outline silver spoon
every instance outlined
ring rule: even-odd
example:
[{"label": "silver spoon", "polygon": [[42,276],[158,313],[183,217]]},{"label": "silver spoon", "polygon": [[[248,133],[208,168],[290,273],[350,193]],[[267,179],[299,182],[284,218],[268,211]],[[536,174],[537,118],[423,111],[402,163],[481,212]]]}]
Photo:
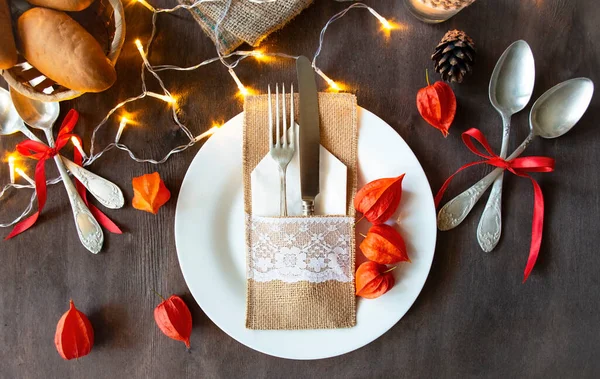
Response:
[{"label": "silver spoon", "polygon": [[20,132],[30,139],[38,141],[40,140],[25,126],[13,105],[8,91],[0,87],[0,135],[11,135]]},{"label": "silver spoon", "polygon": [[[104,238],[102,229],[81,198],[69,176],[60,156],[56,155],[54,159],[59,171],[71,205],[74,219],[79,238],[82,244],[91,252],[96,254],[101,250]],[[22,116],[25,116],[31,126],[37,129],[43,130],[48,141],[49,146],[54,146],[55,142],[53,137],[52,128],[54,123],[58,117],[57,104],[51,103],[41,103],[43,108],[34,110],[27,107],[27,100],[23,100],[23,95],[15,95],[17,91],[11,91],[11,96],[16,109],[24,104]]]},{"label": "silver spoon", "polygon": [[[529,102],[533,92],[535,77],[535,67],[533,54],[529,45],[522,39],[511,44],[501,56],[494,69],[489,86],[489,98],[494,108],[500,113],[503,123],[503,132],[500,158],[506,158],[508,151],[508,143],[510,132],[510,121],[512,116],[524,109]],[[480,247],[486,252],[490,252],[498,243],[501,232],[501,205],[503,178],[505,173],[501,173],[495,180],[487,203],[481,218],[477,231],[477,236]]]},{"label": "silver spoon", "polygon": [[[48,123],[51,125],[57,118],[60,111],[59,103],[46,103],[25,97],[17,92],[10,90],[10,97],[15,108],[18,116],[23,117],[13,122],[18,130],[22,132],[31,139],[39,141],[40,140],[23,125],[23,119],[28,125],[33,125],[41,123]],[[64,156],[60,157],[69,170],[103,206],[112,209],[118,209],[124,207],[124,197],[122,192],[119,187],[110,181],[93,173],[86,169],[76,164]],[[7,91],[2,90],[0,96],[9,95]]]},{"label": "silver spoon", "polygon": [[[576,78],[561,83],[548,90],[534,103],[529,116],[530,132],[528,136],[521,144],[506,160],[511,160],[519,156],[531,142],[536,135],[548,139],[560,137],[569,131],[581,118],[589,106],[594,90],[593,82],[587,78]],[[451,200],[441,208],[438,214],[438,229],[443,231],[452,229],[462,222],[482,195],[498,176],[504,171],[500,168],[496,168],[490,173],[470,188]]]}]

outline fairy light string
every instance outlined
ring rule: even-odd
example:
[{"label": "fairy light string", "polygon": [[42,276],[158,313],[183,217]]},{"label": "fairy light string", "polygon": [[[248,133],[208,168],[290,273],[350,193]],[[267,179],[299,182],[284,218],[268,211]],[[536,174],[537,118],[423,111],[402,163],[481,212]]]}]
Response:
[{"label": "fairy light string", "polygon": [[[82,166],[89,166],[110,150],[116,149],[125,151],[134,162],[142,163],[161,164],[165,162],[173,155],[184,151],[215,133],[220,126],[215,124],[208,130],[198,135],[194,135],[185,124],[179,120],[177,109],[177,98],[171,94],[158,73],[164,71],[192,71],[219,61],[228,71],[239,91],[240,95],[245,96],[251,92],[242,82],[234,70],[240,62],[250,57],[261,60],[267,57],[275,57],[296,60],[298,56],[280,52],[267,52],[259,50],[245,51],[237,51],[227,54],[222,54],[219,33],[222,24],[228,14],[233,0],[225,0],[225,6],[223,12],[215,24],[214,31],[214,37],[217,56],[188,67],[182,67],[174,65],[158,65],[154,66],[149,62],[147,54],[153,42],[157,32],[157,16],[163,13],[171,13],[181,9],[190,10],[205,2],[214,2],[219,0],[198,0],[191,4],[179,4],[172,8],[156,8],[145,0],[133,0],[152,12],[152,31],[144,46],[140,38],[134,41],[142,61],[140,74],[141,78],[141,93],[120,102],[113,107],[93,130],[90,142],[89,154],[85,154],[82,146],[76,141],[72,141],[76,148],[82,152],[83,159]],[[120,142],[127,125],[134,121],[124,117],[120,117],[120,123],[114,141],[105,146],[102,150],[97,151],[96,138],[98,132],[116,112],[131,103],[147,97],[151,97],[166,103],[170,109],[173,120],[186,136],[189,141],[171,150],[162,158],[157,160],[139,157],[126,145]],[[362,3],[354,3],[330,18],[320,32],[319,43],[312,60],[312,65],[315,71],[328,85],[330,90],[338,92],[343,89],[340,84],[329,77],[317,66],[316,62],[323,49],[324,37],[329,26],[334,22],[345,16],[351,9],[365,9],[381,23],[382,27],[386,30],[394,29],[395,25],[383,17],[372,8]],[[19,216],[9,223],[0,223],[1,228],[11,227],[23,219],[32,211],[36,198],[35,185],[22,169],[14,167],[14,156],[9,161],[11,176],[11,183],[6,184],[0,192],[0,200],[11,189],[28,189],[33,190],[29,203]],[[147,91],[146,73],[150,74],[160,86],[162,93]],[[47,185],[53,185],[61,181],[60,176],[47,181]],[[255,3],[270,3],[278,0],[246,0]],[[16,173],[29,184],[17,183]]]}]

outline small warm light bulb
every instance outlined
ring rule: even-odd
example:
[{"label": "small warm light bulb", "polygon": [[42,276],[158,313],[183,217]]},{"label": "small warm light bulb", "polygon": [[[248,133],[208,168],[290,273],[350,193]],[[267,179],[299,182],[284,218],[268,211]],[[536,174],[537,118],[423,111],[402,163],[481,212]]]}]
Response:
[{"label": "small warm light bulb", "polygon": [[331,89],[335,90],[336,91],[340,91],[341,89],[337,84],[337,83],[332,80],[329,80],[328,83],[330,85]]},{"label": "small warm light bulb", "polygon": [[115,143],[119,143],[119,141],[122,135],[123,131],[127,124],[129,120],[125,117],[122,117],[120,122],[118,131],[115,138]]},{"label": "small warm light bulb", "polygon": [[371,8],[369,8],[370,13],[372,13],[380,22],[385,29],[390,30],[394,27],[383,17],[373,9]]},{"label": "small warm light bulb", "polygon": [[8,157],[9,172],[10,178],[10,183],[14,184],[15,182],[15,157],[11,155],[11,156]]},{"label": "small warm light bulb", "polygon": [[258,50],[254,50],[256,51],[252,51],[252,56],[253,56],[259,60],[266,58],[262,51]]},{"label": "small warm light bulb", "polygon": [[140,40],[138,39],[137,38],[134,42],[141,56],[145,59],[145,54],[143,46]]},{"label": "small warm light bulb", "polygon": [[72,144],[76,147],[79,152],[84,159],[87,159],[87,156],[84,151],[79,141],[76,137],[72,136],[71,139]]},{"label": "small warm light bulb", "polygon": [[152,92],[146,92],[147,95],[164,101],[170,104],[174,104],[176,102],[175,98],[174,98],[171,96],[164,95]]},{"label": "small warm light bulb", "polygon": [[331,79],[318,68],[316,67],[314,67],[316,73],[319,75],[327,82],[331,89],[337,92],[342,90],[340,86],[334,81]]},{"label": "small warm light bulb", "polygon": [[151,5],[144,0],[137,0],[137,1],[149,10],[153,12],[156,12],[156,9]]},{"label": "small warm light bulb", "polygon": [[20,168],[16,168],[15,170],[17,174],[27,181],[30,184],[34,186],[35,186],[35,184],[34,180],[30,177]]},{"label": "small warm light bulb", "polygon": [[208,137],[214,134],[222,125],[214,124],[213,124],[211,128],[205,132],[199,135],[194,138],[193,142],[196,143],[203,139]]},{"label": "small warm light bulb", "polygon": [[241,82],[240,80],[232,69],[230,67],[229,72],[230,74],[236,83],[241,95],[245,97],[246,96],[250,93],[249,92]]}]

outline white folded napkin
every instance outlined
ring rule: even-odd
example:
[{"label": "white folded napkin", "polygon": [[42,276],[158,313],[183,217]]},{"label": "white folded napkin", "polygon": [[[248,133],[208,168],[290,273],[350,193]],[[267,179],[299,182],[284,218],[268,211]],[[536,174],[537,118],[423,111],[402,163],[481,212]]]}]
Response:
[{"label": "white folded napkin", "polygon": [[[320,192],[315,201],[315,215],[345,215],[347,210],[346,200],[347,196],[347,167],[321,145],[320,150]],[[280,216],[280,182],[278,165],[268,153],[254,169],[251,175],[252,201],[252,214],[256,216]],[[302,208],[300,180],[298,139],[296,141],[296,149],[295,154],[287,169],[287,192],[288,216],[302,216]],[[288,139],[291,133],[288,128]]]}]

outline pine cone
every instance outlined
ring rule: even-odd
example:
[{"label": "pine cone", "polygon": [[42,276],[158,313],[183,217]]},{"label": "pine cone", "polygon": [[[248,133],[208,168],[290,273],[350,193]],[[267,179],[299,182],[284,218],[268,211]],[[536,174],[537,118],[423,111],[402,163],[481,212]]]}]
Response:
[{"label": "pine cone", "polygon": [[451,30],[446,33],[441,41],[437,46],[435,51],[431,58],[435,63],[434,67],[435,71],[439,73],[444,81],[449,82],[456,82],[461,83],[465,75],[472,71],[475,55],[474,41],[468,35],[462,31],[456,30]]}]

